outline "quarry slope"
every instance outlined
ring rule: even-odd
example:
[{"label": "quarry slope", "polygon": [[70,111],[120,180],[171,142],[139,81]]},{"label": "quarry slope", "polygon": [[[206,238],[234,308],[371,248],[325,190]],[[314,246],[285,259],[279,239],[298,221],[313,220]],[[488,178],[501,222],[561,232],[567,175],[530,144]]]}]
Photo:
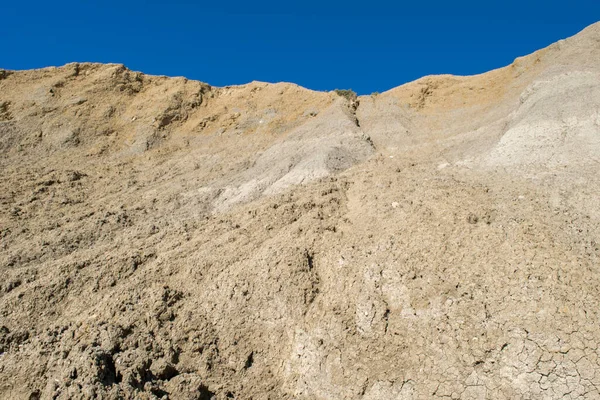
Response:
[{"label": "quarry slope", "polygon": [[311,91],[289,83],[260,83],[219,88],[187,79],[150,76],[113,64],[75,63],[56,68],[0,73],[0,398],[15,399],[212,399],[495,399],[600,398],[600,195],[600,23],[574,36],[517,60],[509,66],[476,76],[430,76],[377,95],[357,97]]}]

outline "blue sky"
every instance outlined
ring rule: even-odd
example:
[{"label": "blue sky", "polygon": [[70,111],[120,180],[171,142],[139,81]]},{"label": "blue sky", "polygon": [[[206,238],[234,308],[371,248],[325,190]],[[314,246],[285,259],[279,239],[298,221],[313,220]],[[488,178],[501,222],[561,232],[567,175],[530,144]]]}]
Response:
[{"label": "blue sky", "polygon": [[83,61],[123,63],[131,69],[151,74],[188,77],[219,86],[244,83],[254,80],[273,82],[287,80],[315,90],[350,88],[362,94],[385,90],[428,74],[449,73],[464,75],[479,73],[509,64],[518,56],[522,56],[575,33],[600,19],[600,1],[467,1],[344,1],[306,0],[301,2],[279,1],[94,1],[39,1],[5,2],[0,8],[0,69],[27,69]]}]

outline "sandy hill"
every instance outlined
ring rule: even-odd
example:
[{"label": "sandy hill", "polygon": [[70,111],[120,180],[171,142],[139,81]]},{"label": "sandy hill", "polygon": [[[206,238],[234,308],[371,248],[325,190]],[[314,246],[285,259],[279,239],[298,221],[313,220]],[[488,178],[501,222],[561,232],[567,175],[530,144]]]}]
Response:
[{"label": "sandy hill", "polygon": [[424,399],[600,398],[600,23],[573,37],[515,61],[512,65],[477,76],[430,76],[377,95],[357,97],[311,91],[292,84],[256,83],[220,88],[182,78],[148,76],[117,65],[80,63],[29,71],[0,71],[0,398],[13,399]]}]

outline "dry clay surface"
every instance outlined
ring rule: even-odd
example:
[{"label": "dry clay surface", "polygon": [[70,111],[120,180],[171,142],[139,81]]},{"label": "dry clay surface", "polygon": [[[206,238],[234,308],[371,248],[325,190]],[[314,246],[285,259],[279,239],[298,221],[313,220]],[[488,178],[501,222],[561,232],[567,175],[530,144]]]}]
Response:
[{"label": "dry clay surface", "polygon": [[489,73],[469,77],[429,76],[378,95],[354,97],[308,90],[295,85],[259,83],[220,88],[185,79],[148,76],[118,65],[76,64],[30,71],[0,71],[0,399],[435,399],[600,399],[600,25],[596,23],[579,34]]}]

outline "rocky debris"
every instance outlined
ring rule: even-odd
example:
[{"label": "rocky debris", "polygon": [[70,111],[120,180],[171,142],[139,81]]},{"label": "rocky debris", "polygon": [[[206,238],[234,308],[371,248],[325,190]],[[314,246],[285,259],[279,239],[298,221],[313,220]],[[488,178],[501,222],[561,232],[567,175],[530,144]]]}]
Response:
[{"label": "rocky debris", "polygon": [[4,102],[0,102],[0,121],[7,121],[11,119],[11,115],[10,110],[11,103],[8,101],[2,101]]}]

